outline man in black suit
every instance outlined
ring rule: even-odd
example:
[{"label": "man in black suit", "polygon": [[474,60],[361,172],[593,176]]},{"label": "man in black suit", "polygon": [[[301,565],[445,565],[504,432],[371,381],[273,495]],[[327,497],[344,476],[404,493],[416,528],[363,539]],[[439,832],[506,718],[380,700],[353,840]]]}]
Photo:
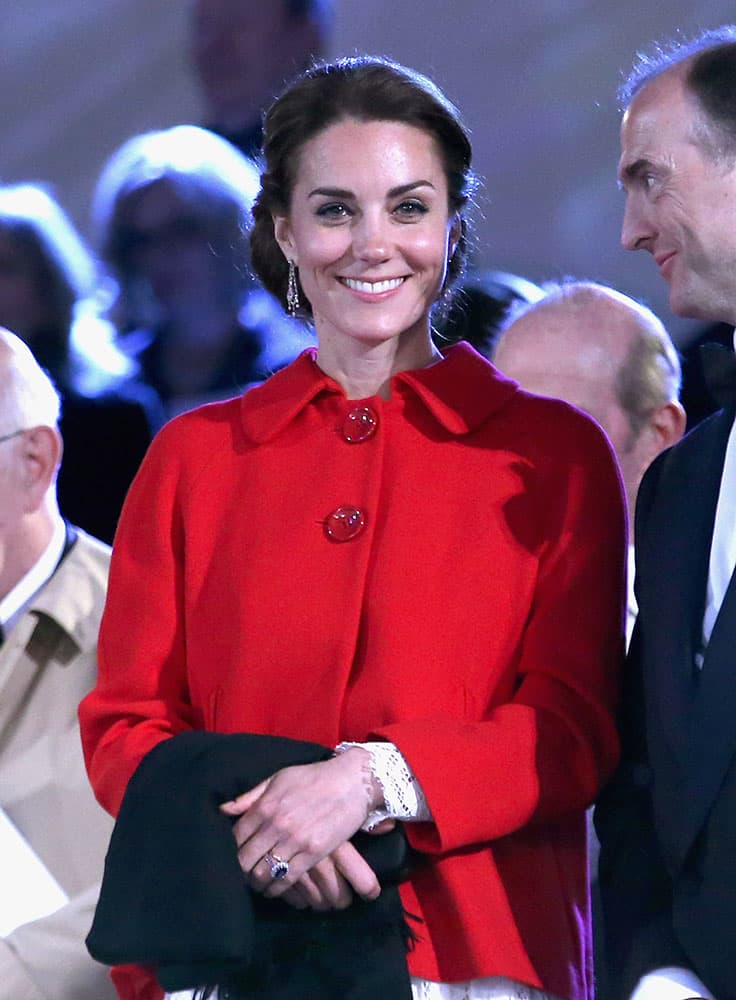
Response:
[{"label": "man in black suit", "polygon": [[[726,406],[653,463],[642,484],[636,510],[637,597],[640,611],[632,642],[622,709],[623,760],[618,773],[596,808],[596,827],[602,844],[599,876],[604,910],[611,981],[634,1000],[682,1000],[686,997],[736,999],[736,574],[736,430],[736,372],[729,396],[728,374],[719,376]],[[622,92],[624,104],[619,178],[627,199],[621,240],[628,249],[648,249],[670,288],[670,307],[677,314],[736,325],[736,25],[640,58]],[[731,351],[720,360],[736,368]]]}]

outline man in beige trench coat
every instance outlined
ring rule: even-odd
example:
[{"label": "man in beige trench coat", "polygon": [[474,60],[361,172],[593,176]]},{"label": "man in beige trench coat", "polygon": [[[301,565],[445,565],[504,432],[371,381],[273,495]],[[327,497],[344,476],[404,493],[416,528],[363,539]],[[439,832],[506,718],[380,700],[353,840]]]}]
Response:
[{"label": "man in beige trench coat", "polygon": [[[77,721],[77,704],[95,682],[97,634],[105,596],[110,550],[102,543],[65,523],[58,512],[55,483],[63,447],[57,429],[59,400],[52,385],[20,338],[0,329],[0,805],[4,846],[0,851],[0,1000],[106,1000],[115,996],[107,970],[90,959],[84,943],[91,921],[112,821],[94,799],[84,770]],[[60,907],[48,915],[35,914],[31,878],[18,877],[18,869],[2,871],[18,845],[45,876],[44,868],[61,887]],[[23,914],[23,922],[12,930],[14,910]]]}]

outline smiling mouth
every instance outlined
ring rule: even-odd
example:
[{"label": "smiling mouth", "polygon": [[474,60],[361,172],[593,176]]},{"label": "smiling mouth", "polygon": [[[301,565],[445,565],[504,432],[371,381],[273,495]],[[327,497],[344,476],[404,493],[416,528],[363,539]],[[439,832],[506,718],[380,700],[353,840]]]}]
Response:
[{"label": "smiling mouth", "polygon": [[663,272],[669,262],[674,258],[675,254],[674,252],[655,258],[655,261],[660,271]]},{"label": "smiling mouth", "polygon": [[342,277],[338,280],[352,290],[357,292],[371,294],[379,294],[394,290],[402,285],[406,279],[405,277],[375,281],[368,281]]}]

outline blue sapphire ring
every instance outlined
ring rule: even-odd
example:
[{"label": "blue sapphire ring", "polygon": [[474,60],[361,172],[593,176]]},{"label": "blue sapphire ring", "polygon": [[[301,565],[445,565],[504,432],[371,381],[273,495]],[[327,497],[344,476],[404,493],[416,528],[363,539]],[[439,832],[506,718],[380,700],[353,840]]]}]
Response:
[{"label": "blue sapphire ring", "polygon": [[270,871],[270,875],[272,879],[281,879],[287,876],[289,871],[289,863],[274,853],[268,852],[263,856],[263,860],[268,864]]}]

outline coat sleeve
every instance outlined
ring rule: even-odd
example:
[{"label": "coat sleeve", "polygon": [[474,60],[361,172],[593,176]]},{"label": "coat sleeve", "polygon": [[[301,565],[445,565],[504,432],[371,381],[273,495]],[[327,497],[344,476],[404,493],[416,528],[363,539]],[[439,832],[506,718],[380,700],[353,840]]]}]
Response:
[{"label": "coat sleeve", "polygon": [[609,444],[593,422],[570,410],[557,437],[552,436],[550,460],[536,487],[545,541],[540,554],[536,587],[523,631],[517,644],[516,683],[509,700],[489,706],[479,720],[420,719],[383,726],[372,735],[397,744],[426,795],[434,823],[410,824],[407,833],[414,848],[437,854],[502,837],[531,823],[550,821],[590,805],[617,763],[618,745],[615,718],[624,648],[626,521],[621,481]]},{"label": "coat sleeve", "polygon": [[98,679],[96,687],[80,704],[79,714],[85,760],[92,785],[102,806],[116,816],[129,779],[146,753],[162,740],[198,726],[190,701],[186,674],[183,599],[184,547],[180,502],[183,486],[180,475],[181,447],[176,421],[166,426],[154,441],[126,499],[113,550],[106,607],[103,615],[98,650]]},{"label": "coat sleeve", "polygon": [[[672,925],[672,884],[660,851],[653,821],[651,796],[652,776],[647,750],[645,726],[645,699],[642,668],[642,646],[643,624],[647,609],[645,604],[640,610],[627,659],[619,723],[622,745],[621,762],[612,780],[604,790],[596,806],[594,820],[600,844],[599,880],[610,982],[617,984],[617,996],[628,997],[641,976],[654,969],[675,966],[687,968],[691,965],[677,941]],[[639,490],[636,518],[637,553],[640,573],[647,565],[644,548],[659,471],[664,461],[663,455],[649,470]]]},{"label": "coat sleeve", "polygon": [[99,891],[99,884],[95,884],[73,898],[53,914],[20,926],[8,936],[0,939],[0,1000],[46,1000],[49,996],[59,1000],[113,1000],[116,995],[108,969],[94,961],[89,955],[84,942],[91,923]]}]

